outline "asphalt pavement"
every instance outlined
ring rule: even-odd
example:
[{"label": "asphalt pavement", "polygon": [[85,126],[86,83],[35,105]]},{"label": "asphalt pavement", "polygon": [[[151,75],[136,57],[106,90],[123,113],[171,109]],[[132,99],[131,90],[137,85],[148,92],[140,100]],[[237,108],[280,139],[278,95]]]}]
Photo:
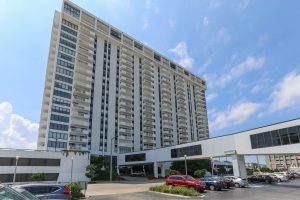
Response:
[{"label": "asphalt pavement", "polygon": [[[300,199],[300,179],[296,179],[286,183],[266,184],[252,184],[247,188],[235,188],[227,190],[219,191],[209,191],[205,192],[203,197],[187,198],[190,199],[200,199],[207,200],[205,199],[218,200],[296,200]],[[105,195],[99,195],[87,198],[93,200],[140,200],[148,200],[179,199],[188,199],[183,197],[179,197],[163,194],[145,191],[142,191],[125,193]],[[132,187],[140,187],[133,184]],[[145,189],[147,185],[146,185],[142,184]],[[114,188],[117,190],[119,188]],[[120,185],[117,186],[120,187]],[[113,190],[113,188],[110,189]]]}]

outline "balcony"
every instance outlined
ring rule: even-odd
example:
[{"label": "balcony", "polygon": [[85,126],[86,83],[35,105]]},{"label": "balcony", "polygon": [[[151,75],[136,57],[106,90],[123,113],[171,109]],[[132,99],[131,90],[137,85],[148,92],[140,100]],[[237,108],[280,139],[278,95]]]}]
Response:
[{"label": "balcony", "polygon": [[88,130],[84,130],[80,128],[71,128],[71,134],[80,135],[87,135],[88,134]]},{"label": "balcony", "polygon": [[87,127],[89,126],[89,121],[87,120],[72,118],[71,119],[70,124],[73,125],[77,125]]},{"label": "balcony", "polygon": [[87,143],[88,141],[88,139],[86,138],[75,136],[70,136],[69,139],[70,137],[70,141],[68,142],[73,143]]}]

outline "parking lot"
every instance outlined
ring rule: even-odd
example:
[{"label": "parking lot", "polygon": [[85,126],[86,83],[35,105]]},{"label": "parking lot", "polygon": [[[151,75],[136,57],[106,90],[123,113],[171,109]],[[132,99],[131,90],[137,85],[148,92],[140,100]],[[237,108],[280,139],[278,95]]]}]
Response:
[{"label": "parking lot", "polygon": [[[300,179],[296,179],[288,182],[271,184],[252,184],[247,188],[235,188],[227,190],[217,191],[206,191],[202,197],[188,198],[189,199],[202,199],[225,200],[259,200],[263,199],[270,200],[290,200],[299,199],[300,193]],[[96,200],[106,199],[109,200],[144,200],[177,199],[187,199],[184,197],[179,197],[163,194],[151,192],[148,192],[148,188],[152,185],[159,184],[163,181],[141,182],[126,182],[121,183],[106,183],[100,184],[90,185],[89,189],[97,190],[97,196],[95,192],[93,197],[92,196],[87,199]]]}]

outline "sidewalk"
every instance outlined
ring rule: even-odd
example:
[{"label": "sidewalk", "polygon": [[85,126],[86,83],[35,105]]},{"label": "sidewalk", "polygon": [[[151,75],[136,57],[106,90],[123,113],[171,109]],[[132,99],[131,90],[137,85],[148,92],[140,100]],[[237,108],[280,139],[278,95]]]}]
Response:
[{"label": "sidewalk", "polygon": [[93,184],[89,184],[86,193],[87,196],[110,195],[115,194],[122,194],[140,192],[148,191],[151,186],[164,183],[164,179],[151,181],[143,179],[132,179],[134,180],[127,181],[107,182]]}]

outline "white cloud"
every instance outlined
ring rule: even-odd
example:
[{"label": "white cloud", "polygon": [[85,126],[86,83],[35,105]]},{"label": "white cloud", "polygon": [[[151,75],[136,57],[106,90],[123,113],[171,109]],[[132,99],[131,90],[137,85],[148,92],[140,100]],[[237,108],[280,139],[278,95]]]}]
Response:
[{"label": "white cloud", "polygon": [[149,20],[146,18],[144,18],[143,25],[143,29],[146,30],[149,26]]},{"label": "white cloud", "polygon": [[12,108],[13,109],[11,104],[7,102],[2,102],[4,103],[0,103],[0,122],[2,122],[5,118],[6,116],[12,112]]},{"label": "white cloud", "polygon": [[227,72],[220,77],[218,83],[219,86],[224,86],[229,82],[233,80],[238,78],[248,72],[251,71],[258,69],[259,69],[263,66],[265,61],[265,57],[256,58],[252,56],[248,56],[245,60],[240,63],[232,68],[231,69],[229,72]]},{"label": "white cloud", "polygon": [[228,109],[224,111],[214,113],[214,115],[213,119],[210,123],[210,130],[218,130],[231,126],[235,125],[240,124],[245,121],[257,111],[261,106],[261,104],[252,102],[244,102],[228,107]]},{"label": "white cloud", "polygon": [[221,28],[217,33],[216,35],[217,39],[223,42],[223,43],[227,43],[231,40],[231,36],[225,28]]},{"label": "white cloud", "polygon": [[217,0],[211,0],[209,1],[208,10],[213,10],[217,8],[221,5],[221,1]]},{"label": "white cloud", "polygon": [[264,85],[259,84],[257,85],[256,85],[250,90],[252,94],[253,93],[257,93],[263,89],[264,89]]},{"label": "white cloud", "polygon": [[297,71],[293,71],[289,73],[275,86],[275,87],[270,97],[271,99],[271,103],[269,108],[269,112],[273,112],[285,109],[291,107],[300,106],[300,73],[295,72]]},{"label": "white cloud", "polygon": [[210,102],[219,96],[218,95],[217,93],[211,93],[209,94],[208,94],[206,98],[207,102]]},{"label": "white cloud", "polygon": [[7,102],[2,102],[4,103],[0,103],[0,118],[2,119],[0,122],[0,148],[19,148],[34,149],[36,148],[36,144],[38,131],[38,126],[40,126],[36,123],[33,123],[27,119],[19,115],[13,113],[13,108],[11,104]]},{"label": "white cloud", "polygon": [[178,43],[175,48],[170,49],[169,51],[176,55],[178,58],[177,62],[181,65],[186,68],[191,68],[193,66],[194,60],[189,54],[188,52],[186,43],[183,41],[182,41]]},{"label": "white cloud", "polygon": [[208,26],[209,22],[208,17],[205,16],[203,19],[203,26]]},{"label": "white cloud", "polygon": [[212,60],[210,57],[209,59],[207,59],[203,65],[204,66],[199,67],[198,72],[199,73],[206,71],[207,67],[211,64]]}]

